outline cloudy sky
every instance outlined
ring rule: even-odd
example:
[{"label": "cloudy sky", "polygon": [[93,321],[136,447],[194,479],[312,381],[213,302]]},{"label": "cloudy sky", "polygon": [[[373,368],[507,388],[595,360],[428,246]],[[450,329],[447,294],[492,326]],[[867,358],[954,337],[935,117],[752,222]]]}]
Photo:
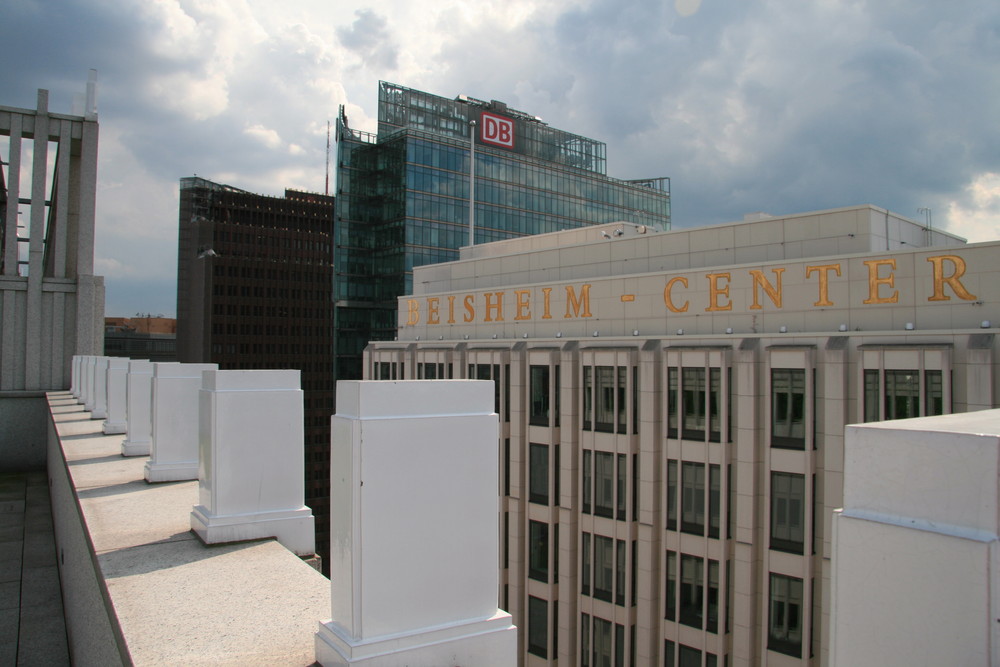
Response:
[{"label": "cloudy sky", "polygon": [[502,100],[566,130],[607,142],[609,174],[621,178],[671,176],[675,228],[739,220],[745,212],[793,213],[869,202],[919,220],[918,207],[932,208],[933,224],[975,241],[1000,239],[1000,2],[989,0],[457,0],[0,0],[5,56],[0,62],[0,105],[34,108],[37,88],[49,89],[51,111],[68,113],[91,68],[98,70],[101,134],[98,197],[97,271],[107,278],[107,315],[174,314],[178,179],[194,174],[263,194],[280,195],[286,186],[320,192],[324,189],[327,123],[345,103],[353,127],[375,130],[377,80],[382,79],[449,97],[459,94]]}]

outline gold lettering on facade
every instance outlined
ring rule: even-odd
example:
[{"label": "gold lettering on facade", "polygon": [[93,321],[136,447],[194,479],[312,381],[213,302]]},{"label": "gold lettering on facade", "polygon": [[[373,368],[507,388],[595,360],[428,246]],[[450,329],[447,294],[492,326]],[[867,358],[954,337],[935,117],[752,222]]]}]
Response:
[{"label": "gold lettering on facade", "polygon": [[429,297],[427,300],[427,323],[428,325],[440,323],[439,314],[439,297]]},{"label": "gold lettering on facade", "polygon": [[467,323],[472,322],[475,318],[474,295],[468,293],[463,300],[463,305],[466,312],[463,316],[463,321]]},{"label": "gold lettering on facade", "polygon": [[631,294],[627,294],[625,295],[621,295],[620,299],[622,303],[623,302],[634,302],[635,300],[635,295]]},{"label": "gold lettering on facade", "polygon": [[[705,274],[709,284],[709,306],[704,309],[707,312],[732,311],[732,305],[731,301],[723,305],[718,304],[718,298],[721,296],[729,299],[729,282],[731,279],[731,274],[728,272],[722,273]],[[727,284],[723,288],[718,284],[721,279],[725,280]]]},{"label": "gold lettering on facade", "polygon": [[[485,315],[484,322],[499,321],[504,321],[503,312],[503,298],[504,292],[488,292],[484,294],[485,304]],[[491,317],[491,311],[495,313],[495,317]],[[493,297],[497,298],[494,303]]]},{"label": "gold lettering on facade", "polygon": [[447,297],[448,301],[448,318],[447,323],[451,324],[455,323],[454,316],[454,309],[455,295],[450,295]]},{"label": "gold lettering on facade", "polygon": [[[925,258],[933,264],[934,286],[934,293],[927,301],[947,301],[951,298],[943,293],[945,284],[949,285],[958,297],[964,300],[977,300],[976,296],[969,293],[960,280],[966,269],[965,261],[957,255],[945,255]],[[945,276],[943,263],[947,260],[951,262],[954,268],[951,275]]]},{"label": "gold lettering on facade", "polygon": [[808,279],[814,272],[818,272],[819,290],[819,300],[812,305],[819,307],[824,306],[832,306],[835,304],[829,299],[828,292],[829,279],[828,275],[829,271],[834,271],[839,278],[841,275],[841,268],[840,264],[831,264],[827,265],[810,265],[806,267],[806,278]]},{"label": "gold lettering on facade", "polygon": [[407,306],[408,310],[406,326],[412,326],[419,323],[419,304],[417,300],[413,299],[407,299]]},{"label": "gold lettering on facade", "polygon": [[689,307],[689,302],[685,301],[682,307],[677,307],[674,303],[672,297],[672,289],[675,283],[681,283],[686,289],[688,286],[688,279],[682,276],[678,276],[670,279],[664,289],[663,296],[664,302],[666,306],[671,312],[678,313],[686,312]]},{"label": "gold lettering on facade", "polygon": [[543,312],[542,319],[551,319],[550,306],[550,296],[553,288],[542,288],[543,298]]},{"label": "gold lettering on facade", "polygon": [[531,319],[530,302],[530,290],[515,290],[515,304],[516,308],[514,321]]},{"label": "gold lettering on facade", "polygon": [[[894,274],[892,273],[896,268],[896,259],[883,259],[881,260],[867,260],[863,263],[868,266],[869,274],[868,278],[869,288],[869,298],[863,301],[864,304],[875,304],[898,303],[899,292],[895,289],[890,297],[880,297],[879,292],[880,286],[884,285],[891,288],[894,288]],[[889,266],[890,270],[888,275],[884,277],[879,277],[879,267],[884,266]]]},{"label": "gold lettering on facade", "polygon": [[753,278],[752,293],[752,304],[749,309],[755,310],[759,310],[763,308],[758,299],[758,286],[765,292],[775,306],[780,309],[782,306],[782,274],[785,268],[775,268],[771,270],[775,275],[776,287],[771,285],[761,270],[750,270],[749,272]]},{"label": "gold lettering on facade", "polygon": [[573,287],[569,285],[565,286],[566,294],[566,312],[564,318],[581,317],[587,318],[592,317],[589,307],[590,303],[589,295],[591,284],[583,284],[581,287],[581,293],[578,299]]}]

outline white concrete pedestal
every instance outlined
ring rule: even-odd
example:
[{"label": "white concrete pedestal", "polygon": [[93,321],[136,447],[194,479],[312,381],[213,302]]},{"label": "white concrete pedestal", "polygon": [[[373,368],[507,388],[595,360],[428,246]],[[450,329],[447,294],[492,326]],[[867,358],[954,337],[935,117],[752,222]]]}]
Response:
[{"label": "white concrete pedestal", "polygon": [[497,608],[498,570],[498,417],[493,411],[493,383],[473,380],[439,380],[435,381],[344,381],[337,383],[338,411],[332,420],[331,455],[331,620],[320,623],[316,638],[316,660],[323,665],[362,665],[366,667],[454,665],[516,665],[516,630],[509,615]]},{"label": "white concrete pedestal", "polygon": [[83,382],[79,402],[84,405],[84,409],[89,412],[93,410],[94,382],[94,370],[97,357],[93,355],[88,355],[84,357],[83,366]]},{"label": "white concrete pedestal", "polygon": [[106,380],[107,392],[107,414],[102,429],[105,434],[121,434],[127,431],[127,413],[126,394],[129,359],[122,357],[113,357],[108,359]]},{"label": "white concrete pedestal", "polygon": [[145,456],[150,454],[152,427],[152,381],[153,363],[147,360],[131,360],[128,367],[127,384],[126,388],[127,420],[126,438],[122,443],[122,456]]},{"label": "white concrete pedestal", "polygon": [[193,507],[190,526],[204,542],[211,544],[272,537],[299,556],[315,554],[315,521],[310,509],[304,505],[304,442],[303,397],[298,370],[205,371],[199,399],[200,417],[199,505]]},{"label": "white concrete pedestal", "polygon": [[217,364],[154,363],[153,375],[152,433],[150,455],[144,469],[145,479],[149,482],[164,482],[198,479],[199,393],[202,382],[202,371],[217,370]]},{"label": "white concrete pedestal", "polygon": [[75,355],[72,357],[71,368],[71,379],[70,394],[75,398],[79,398],[80,392],[81,367],[82,355]]},{"label": "white concrete pedestal", "polygon": [[91,414],[91,419],[106,419],[108,402],[107,379],[108,364],[111,358],[100,356],[95,358],[93,381],[94,392],[92,397]]}]

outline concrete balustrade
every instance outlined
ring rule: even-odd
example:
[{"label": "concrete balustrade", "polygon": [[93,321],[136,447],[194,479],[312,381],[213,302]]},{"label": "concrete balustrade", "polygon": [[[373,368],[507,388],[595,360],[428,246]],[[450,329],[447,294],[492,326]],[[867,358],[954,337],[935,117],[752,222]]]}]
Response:
[{"label": "concrete balustrade", "polygon": [[110,359],[109,357],[100,356],[95,358],[93,382],[93,406],[91,412],[91,419],[106,419],[108,406],[107,379],[108,366]]},{"label": "concrete balustrade", "polygon": [[198,479],[199,391],[201,387],[203,371],[218,370],[216,364],[154,363],[152,382],[152,429],[150,459],[146,462],[144,476],[149,483]]},{"label": "concrete balustrade", "polygon": [[127,427],[127,379],[129,359],[122,357],[113,357],[108,359],[107,365],[106,384],[107,410],[106,418],[102,429],[105,434],[119,434],[126,433]]},{"label": "concrete balustrade", "polygon": [[79,393],[79,373],[80,369],[81,355],[74,355],[71,360],[70,391],[70,395],[77,399]]},{"label": "concrete balustrade", "polygon": [[301,556],[315,554],[315,521],[310,509],[304,505],[304,449],[303,394],[300,388],[300,372],[296,370],[205,370],[199,398],[199,503],[191,512],[191,528],[206,543],[211,544],[274,537],[288,549]]},{"label": "concrete balustrade", "polygon": [[498,416],[493,411],[492,381],[439,380],[435,381],[341,381],[337,386],[338,413],[332,418],[331,483],[331,620],[320,623],[316,638],[316,660],[323,665],[516,665],[516,630],[508,613],[498,609],[498,463],[497,450]]},{"label": "concrete balustrade", "polygon": [[126,437],[122,443],[122,456],[146,456],[150,454],[152,434],[152,383],[153,363],[146,360],[130,360],[128,369],[126,393],[127,415]]},{"label": "concrete balustrade", "polygon": [[84,405],[85,412],[93,409],[93,402],[94,388],[93,384],[94,378],[94,368],[96,357],[95,355],[86,355],[83,361],[83,383],[81,389],[81,393],[79,402]]}]

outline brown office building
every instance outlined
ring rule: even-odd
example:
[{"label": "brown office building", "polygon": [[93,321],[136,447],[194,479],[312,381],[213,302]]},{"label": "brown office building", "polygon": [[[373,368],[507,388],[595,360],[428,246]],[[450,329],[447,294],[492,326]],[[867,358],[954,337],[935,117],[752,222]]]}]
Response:
[{"label": "brown office building", "polygon": [[286,190],[284,198],[259,195],[195,177],[181,179],[178,253],[177,360],[190,363],[217,363],[221,369],[299,369],[304,393],[306,503],[316,516],[317,548],[324,561],[329,542],[329,467],[330,415],[334,413],[332,358],[332,254],[333,196]]}]

